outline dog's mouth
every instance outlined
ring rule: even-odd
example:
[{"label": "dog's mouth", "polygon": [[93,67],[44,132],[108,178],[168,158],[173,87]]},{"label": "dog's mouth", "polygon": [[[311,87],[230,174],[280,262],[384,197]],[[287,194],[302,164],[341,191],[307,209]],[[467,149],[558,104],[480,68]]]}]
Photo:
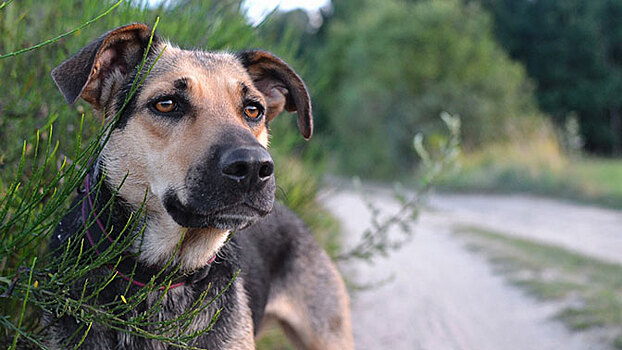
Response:
[{"label": "dog's mouth", "polygon": [[205,228],[209,227],[224,230],[231,230],[243,228],[251,224],[259,218],[268,214],[270,210],[265,210],[251,205],[245,201],[217,208],[208,212],[204,212],[186,205],[181,202],[176,194],[167,193],[163,201],[164,207],[176,223],[183,227],[192,228]]}]

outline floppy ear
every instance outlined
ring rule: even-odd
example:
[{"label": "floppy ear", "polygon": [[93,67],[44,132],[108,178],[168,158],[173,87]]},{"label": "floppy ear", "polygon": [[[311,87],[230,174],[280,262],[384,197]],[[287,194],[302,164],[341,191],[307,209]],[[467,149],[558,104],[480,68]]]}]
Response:
[{"label": "floppy ear", "polygon": [[297,111],[297,122],[299,130],[305,139],[311,138],[313,130],[313,122],[311,106],[309,94],[303,81],[289,65],[279,58],[269,52],[260,50],[252,50],[248,51],[241,51],[236,54],[240,61],[247,70],[254,82],[254,84],[266,98],[268,105],[266,118],[269,121],[273,119],[284,109],[290,112]]},{"label": "floppy ear", "polygon": [[144,24],[130,24],[113,30],[103,35],[83,48],[77,53],[52,70],[51,75],[56,84],[68,103],[73,104],[80,96],[97,109],[101,109],[110,97],[112,92],[119,87],[140,62],[148,45],[152,30]]}]

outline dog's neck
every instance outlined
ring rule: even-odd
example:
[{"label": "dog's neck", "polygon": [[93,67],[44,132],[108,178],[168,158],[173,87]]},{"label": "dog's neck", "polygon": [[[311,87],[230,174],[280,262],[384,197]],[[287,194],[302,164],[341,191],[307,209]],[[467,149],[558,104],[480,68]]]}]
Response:
[{"label": "dog's neck", "polygon": [[140,263],[151,268],[159,268],[167,264],[177,267],[183,272],[191,272],[196,271],[209,264],[228,238],[229,232],[208,228],[184,228],[179,225],[168,215],[160,202],[153,196],[148,196],[142,208],[144,209],[134,227],[134,232],[123,231],[131,217],[140,212],[141,204],[130,204],[123,197],[123,186],[117,191],[118,186],[111,185],[105,175],[105,171],[97,163],[91,170],[89,177],[91,193],[89,198],[92,202],[92,212],[97,213],[99,220],[105,227],[100,230],[114,240],[121,234],[127,235],[134,234],[138,235],[129,250],[136,255]]}]

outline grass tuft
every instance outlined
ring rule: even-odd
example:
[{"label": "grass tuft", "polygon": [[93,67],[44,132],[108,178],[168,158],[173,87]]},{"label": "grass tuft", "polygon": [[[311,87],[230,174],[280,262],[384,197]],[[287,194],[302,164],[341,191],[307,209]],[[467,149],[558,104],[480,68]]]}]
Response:
[{"label": "grass tuft", "polygon": [[537,194],[618,209],[622,209],[622,160],[584,157],[568,158],[561,153],[552,151],[553,141],[524,147],[510,144],[489,146],[477,152],[465,153],[460,159],[460,171],[445,176],[441,181],[440,187],[446,190],[465,192],[489,192],[494,193],[521,192]]}]

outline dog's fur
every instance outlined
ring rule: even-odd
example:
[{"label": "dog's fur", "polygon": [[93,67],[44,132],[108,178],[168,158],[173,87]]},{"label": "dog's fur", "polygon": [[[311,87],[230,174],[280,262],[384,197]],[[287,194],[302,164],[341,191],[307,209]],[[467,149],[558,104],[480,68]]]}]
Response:
[{"label": "dog's fur", "polygon": [[[329,258],[294,214],[274,201],[275,183],[268,148],[268,123],[284,109],[297,112],[300,132],[308,140],[313,130],[310,100],[304,83],[286,63],[266,51],[249,51],[234,53],[183,50],[155,36],[148,51],[151,30],[143,24],[130,24],[107,33],[58,66],[51,74],[68,103],[73,103],[80,97],[92,105],[96,113],[107,123],[119,116],[101,153],[90,172],[94,183],[103,177],[103,185],[95,199],[94,208],[100,210],[122,182],[113,208],[101,213],[114,239],[132,212],[139,208],[147,193],[145,230],[132,248],[138,259],[138,270],[150,271],[161,268],[169,259],[187,275],[184,285],[168,291],[154,320],[169,319],[189,308],[210,284],[210,298],[224,288],[238,269],[241,274],[217,301],[194,319],[191,330],[205,329],[218,308],[222,311],[212,330],[191,342],[194,347],[214,349],[253,349],[255,337],[267,320],[277,320],[295,345],[302,349],[353,349],[350,324],[349,300],[341,277]],[[135,336],[94,324],[83,343],[85,349],[165,349],[164,343]],[[63,219],[51,243],[52,248],[62,247],[86,225],[79,204]],[[57,347],[75,344],[79,339],[68,340],[78,326],[72,317],[48,320]],[[127,289],[128,281],[116,277],[99,298],[102,303],[113,301]],[[140,305],[124,317],[136,316],[150,308],[164,292],[157,289]],[[152,69],[136,93],[128,99],[131,83],[153,65]],[[158,101],[173,101],[175,107],[170,113],[158,110]],[[245,107],[250,105],[261,113],[255,118],[245,115]],[[142,73],[136,71],[144,55],[147,60]],[[75,203],[84,202],[87,195],[83,190]],[[232,230],[238,230],[229,242],[224,243]],[[102,267],[101,276],[111,273],[108,267]]]}]

